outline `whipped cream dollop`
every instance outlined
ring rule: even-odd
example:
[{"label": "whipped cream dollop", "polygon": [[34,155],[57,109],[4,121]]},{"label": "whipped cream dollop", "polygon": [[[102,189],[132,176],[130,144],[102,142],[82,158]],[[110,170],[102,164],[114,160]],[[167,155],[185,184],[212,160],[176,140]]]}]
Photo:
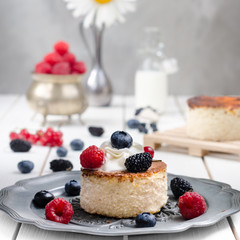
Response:
[{"label": "whipped cream dollop", "polygon": [[110,141],[106,141],[101,144],[100,148],[104,150],[105,154],[105,159],[104,163],[100,168],[100,170],[108,172],[111,171],[122,171],[126,170],[126,168],[124,164],[126,159],[130,156],[138,153],[142,153],[144,151],[142,145],[141,145],[137,143],[133,142],[131,147],[129,148],[125,148],[121,149],[113,148]]}]

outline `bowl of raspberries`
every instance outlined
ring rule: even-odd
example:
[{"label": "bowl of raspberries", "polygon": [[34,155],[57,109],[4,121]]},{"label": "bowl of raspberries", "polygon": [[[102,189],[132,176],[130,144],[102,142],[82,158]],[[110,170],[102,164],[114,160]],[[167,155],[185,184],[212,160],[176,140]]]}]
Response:
[{"label": "bowl of raspberries", "polygon": [[32,77],[33,81],[27,93],[27,99],[31,108],[45,116],[50,115],[63,115],[82,114],[87,107],[87,99],[86,94],[82,80],[83,76],[86,71],[86,67],[84,61],[78,61],[73,53],[70,52],[70,48],[68,43],[63,41],[59,41],[54,44],[52,53],[48,53],[43,57],[42,61],[36,64]]}]

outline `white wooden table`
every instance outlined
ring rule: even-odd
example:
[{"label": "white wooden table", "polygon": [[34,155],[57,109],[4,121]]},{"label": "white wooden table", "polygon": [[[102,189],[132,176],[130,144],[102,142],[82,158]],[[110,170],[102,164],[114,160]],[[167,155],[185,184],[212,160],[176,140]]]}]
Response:
[{"label": "white wooden table", "polygon": [[[10,95],[0,95],[0,156],[1,161],[0,174],[0,189],[13,184],[19,180],[51,173],[49,166],[50,161],[56,158],[56,148],[33,146],[29,153],[12,153],[9,147],[9,132],[17,128],[37,129],[41,128],[42,118],[40,115],[36,115],[28,106],[24,96]],[[82,117],[85,125],[80,124],[77,117],[73,117],[71,122],[68,122],[67,118],[59,117],[49,117],[47,125],[55,128],[60,128],[64,135],[64,145],[69,147],[69,142],[75,138],[80,138],[84,141],[86,146],[95,144],[99,146],[101,142],[109,138],[112,132],[118,130],[125,130],[129,132],[135,141],[143,143],[143,135],[134,130],[126,129],[126,120],[134,117],[134,104],[133,97],[126,97],[116,96],[113,100],[111,107],[97,108],[89,107]],[[15,239],[19,240],[38,239],[79,239],[94,239],[99,240],[107,238],[110,239],[128,239],[132,240],[149,239],[181,239],[185,240],[190,239],[222,239],[227,240],[236,239],[240,239],[240,212],[234,215],[221,221],[213,226],[204,228],[194,228],[181,233],[134,236],[112,237],[99,237],[88,235],[72,233],[66,233],[43,230],[31,225],[16,223],[4,212],[0,211],[0,239]],[[188,156],[184,150],[171,147],[167,147],[155,153],[156,158],[164,159],[168,166],[168,172],[181,175],[185,175],[193,177],[209,178],[230,184],[234,188],[240,190],[240,162],[238,162],[236,156],[220,154],[212,154],[203,158]],[[186,97],[169,97],[168,105],[166,113],[160,118],[159,127],[161,131],[184,125],[185,119],[184,117]],[[29,174],[22,174],[17,171],[17,163],[22,160],[30,160],[34,162],[35,166],[33,171]],[[90,136],[86,128],[91,125],[104,127],[105,131],[104,136],[100,138]],[[79,170],[79,152],[74,152],[69,149],[68,159],[72,161],[74,165],[74,170]]]}]

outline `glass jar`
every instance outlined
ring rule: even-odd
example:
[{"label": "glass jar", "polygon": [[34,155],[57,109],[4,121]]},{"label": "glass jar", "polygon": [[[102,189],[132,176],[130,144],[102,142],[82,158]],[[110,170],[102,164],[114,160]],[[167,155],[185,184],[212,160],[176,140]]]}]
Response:
[{"label": "glass jar", "polygon": [[153,27],[149,28],[146,28],[145,31],[143,46],[140,50],[140,63],[135,75],[135,108],[145,107],[149,106],[155,109],[160,113],[162,113],[165,111],[168,93],[168,89],[167,72],[164,65],[165,57],[163,51],[164,46],[162,42],[160,42],[160,34],[158,28]]}]

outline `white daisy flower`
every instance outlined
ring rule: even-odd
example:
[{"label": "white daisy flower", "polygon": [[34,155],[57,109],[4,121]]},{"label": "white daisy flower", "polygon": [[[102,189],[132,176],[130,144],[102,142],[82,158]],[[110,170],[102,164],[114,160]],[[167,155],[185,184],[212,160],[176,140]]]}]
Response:
[{"label": "white daisy flower", "polygon": [[124,14],[135,11],[135,0],[65,0],[67,3],[67,8],[73,11],[73,16],[77,18],[78,17],[84,17],[84,27],[87,28],[94,24],[100,28],[103,24],[107,27],[111,26],[115,21],[123,22],[125,21]]}]

